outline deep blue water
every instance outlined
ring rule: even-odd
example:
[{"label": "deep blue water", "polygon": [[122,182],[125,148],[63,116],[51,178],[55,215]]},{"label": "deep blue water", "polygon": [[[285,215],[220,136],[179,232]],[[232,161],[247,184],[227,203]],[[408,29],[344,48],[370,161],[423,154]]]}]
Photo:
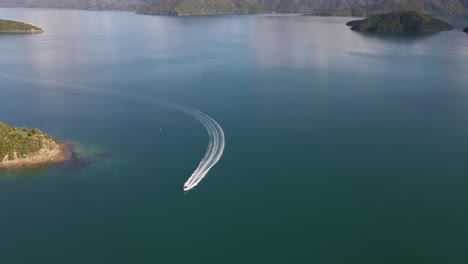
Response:
[{"label": "deep blue water", "polygon": [[[73,143],[82,156],[95,158],[93,164],[77,169],[46,168],[16,172],[0,172],[0,263],[285,263],[466,263],[468,259],[468,80],[468,34],[461,32],[460,25],[468,20],[458,19],[456,30],[434,34],[377,35],[352,32],[344,24],[350,19],[271,15],[191,17],[155,17],[123,12],[101,12],[35,9],[0,9],[0,18],[33,22],[46,31],[39,35],[0,35],[0,121],[16,126],[36,127],[56,137]],[[226,149],[221,160],[195,189],[186,194],[179,190],[203,157],[208,141],[202,126],[188,116],[175,115],[151,100],[170,101],[202,111],[218,121],[226,135]]]}]

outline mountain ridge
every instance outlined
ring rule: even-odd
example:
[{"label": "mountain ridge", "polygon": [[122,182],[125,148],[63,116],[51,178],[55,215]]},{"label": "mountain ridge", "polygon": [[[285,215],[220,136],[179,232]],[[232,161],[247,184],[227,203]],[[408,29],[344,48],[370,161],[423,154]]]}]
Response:
[{"label": "mountain ridge", "polygon": [[453,15],[468,14],[468,0],[386,0],[379,3],[350,8],[340,9],[333,11],[324,12],[319,14],[325,16],[368,16],[386,13],[401,10],[412,10],[427,14],[442,15]]},{"label": "mountain ridge", "polygon": [[8,20],[4,20],[0,19],[0,33],[20,33],[29,34],[42,33],[43,31],[39,28],[31,24],[27,24],[20,22]]},{"label": "mountain ridge", "polygon": [[60,8],[90,10],[112,10],[135,11],[142,14],[163,15],[193,15],[226,14],[279,13],[312,13],[321,12],[317,15],[330,16],[367,16],[391,12],[403,9],[409,9],[428,14],[447,15],[468,14],[468,0],[0,0],[0,7],[49,8]]},{"label": "mountain ridge", "polygon": [[136,12],[143,14],[166,15],[196,15],[219,14],[239,14],[262,13],[302,13],[329,10],[333,10],[341,8],[351,8],[364,5],[373,4],[383,0],[161,0],[154,3],[144,6]]},{"label": "mountain ridge", "polygon": [[0,7],[15,8],[56,8],[71,9],[94,10],[111,10],[130,11],[134,11],[146,5],[150,4],[154,1],[142,0],[0,0]]}]

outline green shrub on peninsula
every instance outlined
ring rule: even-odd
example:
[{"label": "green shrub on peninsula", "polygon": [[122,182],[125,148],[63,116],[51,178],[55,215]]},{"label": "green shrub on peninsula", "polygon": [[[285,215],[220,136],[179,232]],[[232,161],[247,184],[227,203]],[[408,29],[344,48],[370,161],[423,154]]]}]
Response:
[{"label": "green shrub on peninsula", "polygon": [[43,30],[33,25],[7,20],[1,20],[0,18],[0,33],[41,33]]},{"label": "green shrub on peninsula", "polygon": [[37,128],[32,129],[22,128],[18,128],[12,127],[0,122],[0,163],[7,154],[9,160],[14,159],[14,153],[16,152],[17,157],[22,157],[26,155],[38,152],[43,146],[44,139],[52,139],[49,135],[43,133]]}]

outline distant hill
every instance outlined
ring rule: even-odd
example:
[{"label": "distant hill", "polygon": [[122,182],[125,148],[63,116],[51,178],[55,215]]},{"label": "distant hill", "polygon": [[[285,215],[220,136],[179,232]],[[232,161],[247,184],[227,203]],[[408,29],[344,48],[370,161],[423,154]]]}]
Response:
[{"label": "distant hill", "polygon": [[265,13],[312,13],[321,12],[320,15],[331,16],[366,16],[385,13],[403,9],[415,10],[423,13],[444,15],[451,14],[468,14],[468,0],[0,0],[0,7],[55,8],[63,8],[93,10],[123,10],[136,11],[142,14],[177,15],[234,14]]},{"label": "distant hill", "polygon": [[67,8],[72,9],[95,10],[129,10],[133,11],[146,5],[150,3],[154,2],[154,0],[90,0],[0,0],[0,7],[15,7],[38,8]]},{"label": "distant hill", "polygon": [[0,33],[41,33],[43,30],[35,26],[19,22],[7,20],[1,20],[0,18]]},{"label": "distant hill", "polygon": [[374,4],[383,0],[161,0],[138,9],[138,13],[145,14],[168,15],[196,15],[219,14],[237,14],[260,13],[270,13],[275,12],[280,13],[311,12],[327,10],[335,10],[341,8],[351,8],[363,5]]},{"label": "distant hill", "polygon": [[199,15],[222,14],[242,14],[257,13],[272,12],[267,7],[249,0],[161,0],[153,4],[148,5],[138,10],[137,12],[143,14],[173,15],[181,16],[182,15]]},{"label": "distant hill", "polygon": [[382,0],[283,0],[281,1],[276,1],[280,3],[278,3],[275,11],[279,13],[302,13],[318,11],[331,10],[335,10],[339,9],[350,8],[372,4],[382,2]]},{"label": "distant hill", "polygon": [[445,15],[468,14],[468,0],[386,0],[379,3],[350,8],[340,9],[333,11],[320,13],[320,15],[329,16],[367,16],[391,12],[399,10],[413,10],[428,14]]},{"label": "distant hill", "polygon": [[414,11],[397,11],[390,13],[370,16],[369,18],[358,21],[351,21],[346,24],[351,26],[351,30],[375,32],[430,32],[448,30],[450,30],[454,28],[449,24],[425,14]]},{"label": "distant hill", "polygon": [[360,6],[370,5],[382,2],[384,0],[0,0],[0,7],[52,8],[62,8],[92,10],[128,10],[133,11],[138,10],[138,13],[147,14],[176,15],[193,15],[216,14],[236,14],[259,13],[300,13],[346,9],[351,9]]}]

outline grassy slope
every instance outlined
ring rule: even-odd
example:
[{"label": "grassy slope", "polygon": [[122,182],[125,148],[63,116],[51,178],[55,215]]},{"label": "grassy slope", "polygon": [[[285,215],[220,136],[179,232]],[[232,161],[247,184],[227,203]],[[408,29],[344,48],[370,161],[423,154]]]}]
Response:
[{"label": "grassy slope", "polygon": [[352,21],[352,29],[360,31],[381,32],[425,32],[432,31],[451,30],[452,26],[440,20],[415,11],[398,11],[390,13],[377,15],[375,15],[361,21]]},{"label": "grassy slope", "polygon": [[42,148],[44,139],[50,139],[50,136],[43,134],[40,130],[36,129],[18,128],[12,127],[0,122],[0,162],[6,156],[4,155],[9,155],[9,159],[13,159],[13,154],[15,150],[18,157],[29,154],[34,153],[38,151]]},{"label": "grassy slope", "polygon": [[8,20],[1,20],[0,18],[0,32],[19,32],[19,31],[23,32],[36,31],[42,31],[40,28],[30,25],[19,22],[12,21]]}]

